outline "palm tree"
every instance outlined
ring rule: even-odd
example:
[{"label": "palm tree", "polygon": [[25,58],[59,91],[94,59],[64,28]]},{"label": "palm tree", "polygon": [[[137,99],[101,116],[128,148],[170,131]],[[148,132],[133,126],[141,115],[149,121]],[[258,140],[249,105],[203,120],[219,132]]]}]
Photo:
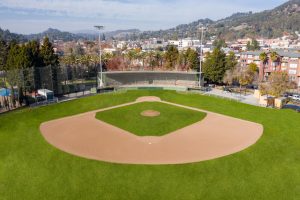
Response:
[{"label": "palm tree", "polygon": [[264,81],[265,77],[264,79],[265,76],[264,71],[265,67],[268,62],[268,57],[267,53],[263,52],[264,53],[261,53],[259,57],[263,65],[262,72],[261,72],[263,76],[261,81]]},{"label": "palm tree", "polygon": [[146,52],[142,52],[138,55],[139,57],[142,61],[142,65],[143,69],[142,70],[146,69],[145,68],[145,61],[147,57],[147,53]]},{"label": "palm tree", "polygon": [[161,64],[159,64],[161,68],[162,68],[164,60],[165,54],[165,52],[161,51],[158,52],[158,56],[159,62]]},{"label": "palm tree", "polygon": [[102,58],[104,62],[105,66],[107,66],[107,63],[115,56],[111,53],[104,53],[103,55],[102,53]]},{"label": "palm tree", "polygon": [[152,51],[148,52],[148,55],[147,55],[149,59],[149,64],[153,72],[154,64],[155,66],[155,61],[152,59],[156,56],[155,55],[154,51]]},{"label": "palm tree", "polygon": [[275,70],[276,72],[276,68],[279,61],[280,56],[279,56],[277,52],[273,51],[272,53],[271,51],[270,57],[272,61],[273,62],[275,67]]},{"label": "palm tree", "polygon": [[132,50],[128,51],[125,55],[125,56],[129,61],[129,66],[131,70],[132,67],[132,61],[137,58],[137,54],[135,50]]}]

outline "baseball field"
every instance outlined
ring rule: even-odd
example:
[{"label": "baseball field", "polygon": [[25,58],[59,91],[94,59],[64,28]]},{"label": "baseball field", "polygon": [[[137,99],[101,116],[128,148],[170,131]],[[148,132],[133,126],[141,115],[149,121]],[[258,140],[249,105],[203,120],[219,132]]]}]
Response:
[{"label": "baseball field", "polygon": [[[0,116],[0,199],[167,199],[300,199],[300,114],[290,110],[276,110],[252,106],[228,100],[194,94],[178,93],[174,91],[153,91],[141,90],[99,95],[40,108],[18,110]],[[95,118],[95,123],[102,121],[139,136],[153,136],[154,132],[146,124],[150,122],[159,130],[160,123],[166,124],[166,129],[160,132],[154,131],[160,136],[167,137],[170,132],[179,130],[198,121],[203,122],[208,119],[210,112],[227,117],[263,125],[263,134],[256,143],[243,150],[233,154],[214,159],[184,164],[149,165],[145,164],[116,164],[74,154],[50,143],[42,133],[41,125],[49,123],[59,122],[63,119],[79,119],[72,116],[83,116],[90,111]],[[162,101],[203,110],[197,113],[191,110],[175,108],[170,105],[164,105],[160,102],[135,104],[109,110],[103,109],[133,102],[140,97],[151,96],[159,97]],[[116,120],[117,116],[124,119],[131,124],[137,124],[134,129],[124,121]],[[74,132],[81,129],[74,126]],[[132,109],[135,113],[127,114]],[[217,127],[223,124],[213,124]],[[175,129],[170,122],[176,125]]]}]

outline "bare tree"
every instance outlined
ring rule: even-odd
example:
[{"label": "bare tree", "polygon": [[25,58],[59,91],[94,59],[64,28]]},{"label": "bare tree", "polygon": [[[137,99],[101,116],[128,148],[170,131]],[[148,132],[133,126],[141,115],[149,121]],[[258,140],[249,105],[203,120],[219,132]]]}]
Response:
[{"label": "bare tree", "polygon": [[291,88],[291,83],[289,79],[288,74],[285,72],[274,72],[270,75],[269,79],[270,89],[270,94],[271,94],[276,97],[278,97],[280,96],[290,88]]}]

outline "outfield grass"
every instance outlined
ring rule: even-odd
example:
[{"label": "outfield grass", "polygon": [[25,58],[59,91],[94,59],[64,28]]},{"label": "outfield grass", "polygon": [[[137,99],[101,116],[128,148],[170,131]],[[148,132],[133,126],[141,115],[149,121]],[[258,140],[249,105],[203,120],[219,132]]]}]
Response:
[{"label": "outfield grass", "polygon": [[[0,199],[52,199],[119,199],[147,199],[151,200],[182,199],[252,199],[282,199],[295,200],[300,198],[300,115],[294,111],[286,110],[274,110],[252,106],[221,99],[193,94],[193,95],[180,94],[172,91],[132,91],[121,94],[106,94],[36,109],[26,109],[5,114],[0,116]],[[163,100],[199,108],[263,124],[264,128],[264,134],[257,144],[239,153],[214,160],[191,164],[155,166],[139,165],[125,165],[113,164],[79,158],[56,149],[45,141],[39,131],[40,123],[50,120],[127,102],[134,101],[137,96],[158,96]]]},{"label": "outfield grass", "polygon": [[[158,102],[145,102],[136,104],[119,108],[97,113],[96,118],[103,121],[139,136],[161,136],[169,133],[192,124],[197,122],[203,119],[206,115],[205,113],[191,110],[170,105]],[[142,112],[147,110],[154,110],[160,112],[160,115],[155,117],[146,117],[141,115]]]}]

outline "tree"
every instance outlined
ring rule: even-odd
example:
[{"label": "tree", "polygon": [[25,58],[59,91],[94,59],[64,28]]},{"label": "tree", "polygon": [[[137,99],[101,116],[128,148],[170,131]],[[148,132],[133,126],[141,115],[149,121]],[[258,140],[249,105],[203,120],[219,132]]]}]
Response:
[{"label": "tree", "polygon": [[74,54],[77,56],[81,56],[85,54],[85,52],[81,45],[76,45],[74,50]]},{"label": "tree", "polygon": [[6,68],[6,64],[8,52],[8,45],[4,40],[0,40],[0,71],[4,70]]},{"label": "tree", "polygon": [[155,54],[155,61],[159,67],[162,67],[163,63],[163,60],[165,56],[164,57],[164,52],[162,51],[156,51]]},{"label": "tree", "polygon": [[150,53],[149,51],[147,56],[149,59],[149,67],[151,67],[152,71],[156,65],[157,66],[158,66],[158,62],[156,62],[155,58],[154,60],[155,56],[155,52],[154,51],[150,51]]},{"label": "tree", "polygon": [[252,45],[254,50],[260,50],[260,47],[258,41],[255,39],[252,40]]},{"label": "tree", "polygon": [[263,78],[259,81],[263,81],[264,80],[264,76],[265,72],[264,74],[265,66],[267,65],[268,61],[268,56],[266,52],[264,52],[260,54],[259,57],[263,65],[263,68],[260,70],[262,70],[261,74],[262,72]]},{"label": "tree", "polygon": [[[234,61],[232,65],[230,64],[230,68],[229,66],[227,70],[225,73],[223,80],[224,83],[228,85],[232,85],[232,84],[237,82],[238,84],[239,80],[238,82],[238,77],[240,72],[241,66],[237,64],[236,64],[235,63]],[[227,57],[226,56],[226,60],[232,60]],[[233,64],[235,64],[235,65],[233,65]],[[227,65],[227,62],[226,63]]]},{"label": "tree", "polygon": [[20,68],[22,67],[20,66],[21,60],[21,47],[17,44],[13,42],[12,41],[9,45],[8,49],[9,49],[7,56],[6,65],[6,69],[9,70]]},{"label": "tree", "polygon": [[251,43],[250,41],[248,41],[247,46],[247,50],[249,51],[253,51],[260,50],[260,47],[258,41],[256,39],[252,39]]},{"label": "tree", "polygon": [[141,61],[142,59],[142,67],[144,71],[145,68],[145,61],[147,58],[147,53],[145,52],[140,52],[138,55],[138,57]]},{"label": "tree", "polygon": [[288,74],[285,72],[274,72],[270,75],[269,79],[270,89],[270,94],[276,97],[278,97],[282,95],[290,86],[290,83]]},{"label": "tree", "polygon": [[230,51],[228,56],[226,56],[226,58],[225,62],[226,62],[225,66],[226,70],[233,70],[236,66],[238,63],[235,55],[234,52]]},{"label": "tree", "polygon": [[125,55],[125,56],[129,61],[129,66],[131,69],[132,65],[132,62],[135,58],[136,60],[137,55],[137,51],[135,50],[132,50],[128,51]]},{"label": "tree", "polygon": [[226,41],[223,39],[218,39],[220,40],[215,40],[213,43],[213,47],[219,49],[228,47],[227,46]]},{"label": "tree", "polygon": [[179,53],[178,60],[178,64],[181,69],[181,70],[185,70],[187,69],[188,59],[189,52],[190,48],[186,51],[182,51]]},{"label": "tree", "polygon": [[121,56],[116,56],[118,57],[114,57],[108,61],[107,66],[109,70],[124,70],[125,66],[124,61]]},{"label": "tree", "polygon": [[279,56],[277,52],[274,51],[273,50],[270,54],[271,61],[276,62],[278,62],[279,58]]},{"label": "tree", "polygon": [[199,68],[199,60],[197,51],[194,50],[189,48],[189,51],[187,53],[188,69],[192,69],[195,70]]},{"label": "tree", "polygon": [[59,64],[59,60],[58,56],[54,53],[54,49],[52,43],[50,42],[48,37],[45,37],[43,41],[43,45],[41,47],[41,58],[42,56],[44,66],[57,66]]},{"label": "tree", "polygon": [[259,88],[260,94],[263,95],[268,95],[270,90],[270,85],[267,83],[260,83]]},{"label": "tree", "polygon": [[[58,93],[59,85],[60,84],[58,79],[59,65],[59,59],[57,55],[54,52],[53,46],[48,37],[45,37],[43,41],[43,45],[41,47],[41,51],[40,51],[44,66],[42,67],[50,67],[51,74],[48,75],[52,76],[52,80],[49,81],[52,81],[52,89],[53,89],[55,94],[57,94]],[[44,73],[48,73],[49,70],[45,68]],[[43,87],[41,84],[40,87],[42,86]],[[50,84],[49,82],[48,84]]]},{"label": "tree", "polygon": [[[114,55],[111,53],[106,53],[102,54],[102,61],[104,62],[104,66],[107,67],[109,60],[113,59]],[[86,55],[85,57],[84,55],[85,61],[85,65],[87,66],[89,65],[89,61],[90,59],[88,55]]]},{"label": "tree", "polygon": [[216,83],[221,83],[223,79],[224,75],[226,71],[226,65],[225,67],[226,61],[226,55],[223,51],[218,48],[215,48],[212,53],[208,53],[205,61],[203,64],[203,69],[204,77],[210,81]]},{"label": "tree", "polygon": [[247,68],[240,68],[240,70],[238,74],[238,79],[240,86],[240,92],[242,87],[253,83],[257,77],[257,65],[255,63],[251,63]]},{"label": "tree", "polygon": [[250,63],[248,67],[248,69],[250,72],[250,73],[254,74],[258,72],[258,69],[257,64],[253,63]]},{"label": "tree", "polygon": [[270,53],[270,58],[273,63],[273,67],[275,67],[275,71],[276,71],[279,64],[277,63],[280,61],[280,57],[277,52],[274,51]]},{"label": "tree", "polygon": [[39,89],[40,83],[41,82],[39,74],[40,72],[39,68],[43,67],[43,59],[40,52],[40,46],[38,41],[34,40],[32,41],[30,41],[25,47],[29,60],[29,65],[27,66],[23,65],[23,69],[28,69],[28,72],[31,71],[27,68],[33,68],[34,73],[33,78],[35,80],[32,80],[32,76],[31,78],[30,73],[25,73],[24,75],[24,79],[26,79],[26,83],[25,86],[26,87],[31,90],[32,89]]},{"label": "tree", "polygon": [[232,70],[227,70],[225,73],[223,80],[224,83],[228,85],[232,85],[235,81],[237,78],[237,72],[236,68]]},{"label": "tree", "polygon": [[9,49],[7,57],[6,68],[6,72],[7,82],[9,83],[11,91],[11,101],[13,105],[14,108],[15,106],[15,101],[16,101],[15,97],[14,93],[15,95],[14,87],[18,85],[21,85],[21,79],[20,72],[22,59],[24,59],[22,56],[21,52],[22,50],[20,46],[14,42],[11,42],[9,45]]},{"label": "tree", "polygon": [[176,62],[178,59],[179,53],[178,49],[174,45],[170,45],[170,47],[169,45],[165,54],[166,63],[166,67],[169,69],[174,69],[176,64]]}]

